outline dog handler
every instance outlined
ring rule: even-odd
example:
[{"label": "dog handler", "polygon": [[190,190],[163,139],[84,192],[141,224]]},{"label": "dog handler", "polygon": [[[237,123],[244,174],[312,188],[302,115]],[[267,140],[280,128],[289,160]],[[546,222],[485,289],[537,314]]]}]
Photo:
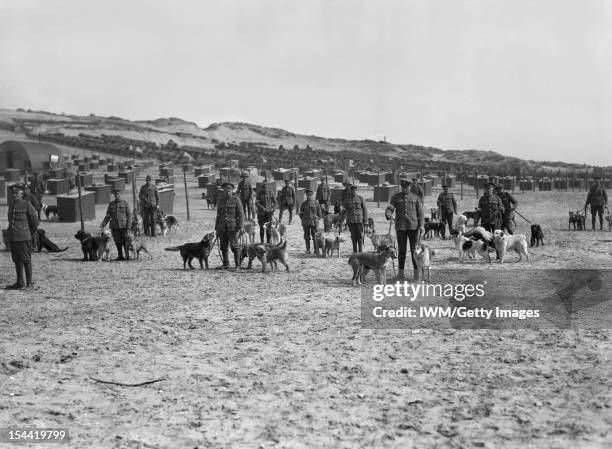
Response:
[{"label": "dog handler", "polygon": [[315,237],[317,230],[319,218],[322,218],[322,209],[317,200],[313,199],[313,191],[310,189],[306,189],[305,192],[307,198],[300,206],[300,210],[299,215],[304,232],[304,238],[306,246],[306,253],[311,254],[310,245],[310,239],[312,238],[314,246],[315,242]]},{"label": "dog handler", "polygon": [[608,201],[607,194],[604,188],[600,184],[600,177],[594,177],[594,181],[589,191],[585,204],[585,210],[588,204],[591,206],[592,222],[592,230],[596,231],[596,216],[599,215],[600,229],[601,231],[603,228],[603,213]]},{"label": "dog handler", "polygon": [[[116,260],[121,261],[130,259],[128,248],[127,234],[128,228],[131,222],[131,216],[127,201],[121,199],[119,189],[114,189],[113,192],[115,198],[110,203],[107,209],[106,215],[100,226],[102,231],[108,222],[110,227],[113,239],[117,248],[118,256]],[[125,248],[125,256],[122,254]]]},{"label": "dog handler", "polygon": [[243,207],[243,211],[246,218],[250,219],[253,215],[252,207],[252,203],[253,189],[249,181],[249,172],[243,171],[240,176],[241,180],[238,185],[236,193],[240,198]]},{"label": "dog handler", "polygon": [[230,247],[234,255],[234,260],[236,268],[240,266],[240,253],[238,245],[237,236],[238,231],[243,228],[244,218],[244,211],[239,197],[233,193],[234,185],[230,182],[225,182],[222,186],[223,190],[217,204],[217,214],[215,228],[219,241],[222,257],[222,265],[215,269],[229,269],[229,260],[228,247]]},{"label": "dog handler", "polygon": [[346,197],[343,206],[346,213],[346,222],[350,232],[353,246],[353,253],[359,252],[363,252],[363,233],[368,221],[367,210],[363,198],[356,193],[357,186],[351,183],[350,188],[352,193]]},{"label": "dog handler", "polygon": [[[13,184],[12,188],[14,199],[13,203],[9,205],[8,216],[8,239],[10,243],[11,255],[15,266],[17,277],[17,281],[13,284],[6,287],[6,289],[14,289],[31,288],[34,284],[32,280],[32,267],[31,256],[33,244],[32,243],[34,234],[36,234],[38,226],[38,221],[36,209],[28,202],[23,199],[25,188],[23,184]],[[26,283],[24,283],[23,274],[24,269],[25,271]]]},{"label": "dog handler", "polygon": [[453,194],[448,191],[448,187],[445,183],[442,187],[443,188],[443,192],[439,194],[437,201],[437,205],[439,209],[441,221],[444,226],[443,231],[443,239],[446,234],[446,227],[448,224],[449,233],[452,231],[453,215],[457,213],[457,203],[455,199]]},{"label": "dog handler", "polygon": [[151,176],[147,174],[146,179],[146,184],[142,186],[139,192],[139,198],[142,209],[144,231],[145,235],[155,237],[156,235],[156,225],[155,220],[159,202],[159,196],[157,187],[153,184]]},{"label": "dog handler", "polygon": [[490,182],[486,184],[487,189],[482,197],[479,199],[477,211],[477,218],[475,224],[476,226],[480,220],[483,228],[490,232],[494,232],[496,230],[501,228],[503,215],[505,211],[502,201],[494,192],[495,183]]},{"label": "dog handler", "polygon": [[412,191],[411,186],[412,182],[410,178],[404,176],[400,178],[401,191],[393,195],[388,206],[385,211],[385,218],[390,221],[395,211],[395,225],[398,244],[398,279],[405,279],[405,274],[404,270],[407,251],[407,244],[409,241],[412,262],[414,273],[414,279],[418,281],[418,274],[416,261],[414,252],[416,248],[418,239],[424,234],[424,220],[423,205],[419,196]]}]

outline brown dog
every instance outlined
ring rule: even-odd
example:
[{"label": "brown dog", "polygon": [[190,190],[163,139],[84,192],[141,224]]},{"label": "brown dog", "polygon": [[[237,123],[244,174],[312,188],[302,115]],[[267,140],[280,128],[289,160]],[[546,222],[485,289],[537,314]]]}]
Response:
[{"label": "brown dog", "polygon": [[325,244],[324,255],[328,255],[333,257],[333,253],[335,249],[336,250],[338,254],[339,259],[339,255],[340,243],[344,241],[343,237],[339,236],[338,236],[334,239],[326,238],[325,240]]},{"label": "brown dog", "polygon": [[148,255],[151,260],[153,257],[148,250],[144,242],[136,237],[135,235],[130,232],[128,232],[126,237],[126,241],[128,250],[132,252],[135,259],[139,259],[139,255],[140,251],[144,252]]},{"label": "brown dog", "polygon": [[276,262],[277,260],[281,262],[285,267],[287,272],[290,272],[287,262],[288,255],[287,250],[287,240],[283,240],[280,245],[271,245],[267,246],[263,245],[256,246],[256,252],[257,256],[262,262],[262,272],[265,272],[267,263],[274,264],[276,270]]},{"label": "brown dog", "polygon": [[365,278],[370,270],[374,271],[377,278],[377,282],[384,284],[386,283],[386,268],[391,258],[397,258],[397,253],[395,249],[390,247],[380,246],[380,252],[355,253],[350,256],[348,262],[353,270],[352,285],[355,286],[365,283]]}]

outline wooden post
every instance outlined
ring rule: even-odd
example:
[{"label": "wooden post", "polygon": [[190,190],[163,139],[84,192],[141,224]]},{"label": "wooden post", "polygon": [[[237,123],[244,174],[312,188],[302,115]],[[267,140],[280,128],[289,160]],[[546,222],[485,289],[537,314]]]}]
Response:
[{"label": "wooden post", "polygon": [[380,188],[380,170],[378,170],[377,173],[377,184],[378,188],[377,203],[377,208],[380,208],[380,193],[381,195]]},{"label": "wooden post", "polygon": [[299,217],[299,213],[301,204],[298,204],[297,198],[298,180],[297,170],[294,170],[294,177],[293,175],[294,180],[296,197],[295,206],[295,211],[298,217]]},{"label": "wooden post", "polygon": [[474,174],[475,184],[474,182],[476,194],[476,198],[479,198],[479,185],[478,172],[479,171],[475,170]]},{"label": "wooden post", "polygon": [[464,172],[464,168],[463,163],[461,169],[460,186],[460,199],[463,200],[463,190]]},{"label": "wooden post", "polygon": [[[136,188],[136,178],[135,173],[136,172],[132,171],[132,186],[133,206],[133,219],[135,219],[135,216],[138,214],[139,210],[137,203]],[[129,227],[132,224],[128,224]]]},{"label": "wooden post", "polygon": [[187,221],[190,221],[190,214],[188,197],[188,193],[186,177],[186,167],[185,165],[183,166],[184,182],[185,193],[186,207],[187,217]]},{"label": "wooden post", "polygon": [[81,227],[81,231],[85,232],[84,226],[84,222],[82,208],[81,193],[81,189],[79,172],[77,171],[76,177],[76,181],[78,193],[78,205],[80,220]]}]

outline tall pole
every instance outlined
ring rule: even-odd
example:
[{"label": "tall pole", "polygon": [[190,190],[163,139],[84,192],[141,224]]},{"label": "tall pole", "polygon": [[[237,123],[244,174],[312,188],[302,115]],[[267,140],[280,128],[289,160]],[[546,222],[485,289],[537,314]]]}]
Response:
[{"label": "tall pole", "polygon": [[380,187],[380,170],[378,170],[377,173],[377,208],[380,208],[380,198],[381,194]]},{"label": "tall pole", "polygon": [[133,218],[134,220],[137,214],[138,214],[139,210],[137,206],[136,185],[136,178],[135,173],[133,170],[131,175],[132,179],[132,186],[133,206]]},{"label": "tall pole", "polygon": [[185,194],[186,206],[187,217],[187,221],[190,221],[190,214],[188,197],[188,193],[186,177],[186,168],[188,168],[184,165],[183,167],[184,181]]},{"label": "tall pole", "polygon": [[79,172],[77,171],[76,181],[78,193],[78,206],[80,219],[81,229],[82,232],[85,232],[83,214],[82,208],[81,191],[81,181]]},{"label": "tall pole", "polygon": [[460,199],[463,200],[463,190],[464,172],[464,168],[463,163],[461,167],[460,188]]}]

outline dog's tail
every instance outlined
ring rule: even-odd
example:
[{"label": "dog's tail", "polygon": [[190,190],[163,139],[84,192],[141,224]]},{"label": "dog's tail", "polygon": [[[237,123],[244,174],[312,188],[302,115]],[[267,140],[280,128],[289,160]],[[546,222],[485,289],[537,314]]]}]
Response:
[{"label": "dog's tail", "polygon": [[165,248],[165,251],[180,251],[182,249],[182,245],[180,246]]}]

